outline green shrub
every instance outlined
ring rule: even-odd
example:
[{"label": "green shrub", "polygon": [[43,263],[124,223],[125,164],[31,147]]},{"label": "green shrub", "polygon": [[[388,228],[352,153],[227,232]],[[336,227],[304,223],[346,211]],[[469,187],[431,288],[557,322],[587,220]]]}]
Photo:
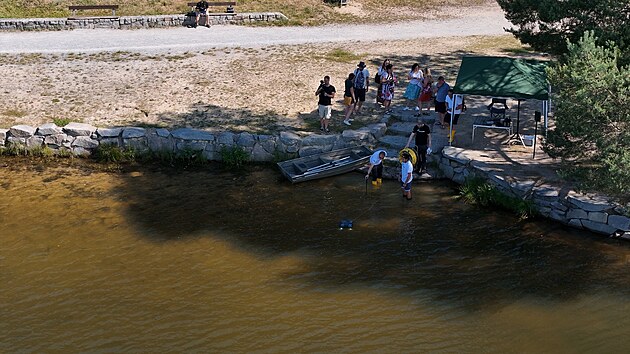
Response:
[{"label": "green shrub", "polygon": [[28,154],[31,156],[37,157],[50,158],[54,156],[54,152],[50,147],[46,146],[38,146],[28,149]]},{"label": "green shrub", "polygon": [[24,144],[16,143],[8,143],[5,152],[6,155],[10,155],[14,156],[21,155],[27,155],[27,150],[25,145]]},{"label": "green shrub", "polygon": [[135,151],[128,148],[122,149],[115,144],[101,144],[93,151],[92,157],[97,161],[101,163],[127,163],[135,161]]},{"label": "green shrub", "polygon": [[249,159],[249,154],[242,148],[238,146],[226,147],[225,146],[221,148],[220,153],[221,158],[224,164],[230,168],[242,168]]},{"label": "green shrub", "polygon": [[74,157],[70,149],[66,148],[59,148],[56,153],[57,156],[59,157],[66,158],[70,158]]},{"label": "green shrub", "polygon": [[53,121],[53,123],[60,127],[62,127],[70,123],[71,121],[70,119],[66,118],[54,118]]},{"label": "green shrub", "polygon": [[190,149],[188,148],[176,153],[168,150],[162,150],[150,151],[140,156],[141,162],[156,163],[163,166],[181,169],[186,169],[200,167],[206,164],[208,160],[203,156],[203,151]]},{"label": "green shrub", "polygon": [[191,168],[200,167],[206,164],[207,160],[203,154],[203,151],[199,150],[195,150],[187,148],[175,154],[175,167],[183,168],[186,169]]},{"label": "green shrub", "polygon": [[460,195],[467,203],[476,204],[486,207],[496,206],[514,212],[522,219],[527,219],[536,215],[536,210],[534,205],[531,201],[510,196],[501,192],[488,182],[481,178],[476,177],[468,179],[459,189]]}]

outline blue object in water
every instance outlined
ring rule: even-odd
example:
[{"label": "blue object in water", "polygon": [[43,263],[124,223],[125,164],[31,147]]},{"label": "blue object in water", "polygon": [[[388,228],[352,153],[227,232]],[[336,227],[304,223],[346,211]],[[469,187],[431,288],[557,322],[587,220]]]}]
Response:
[{"label": "blue object in water", "polygon": [[341,220],[339,225],[340,229],[351,229],[353,226],[353,221],[351,220],[343,219],[345,220]]}]

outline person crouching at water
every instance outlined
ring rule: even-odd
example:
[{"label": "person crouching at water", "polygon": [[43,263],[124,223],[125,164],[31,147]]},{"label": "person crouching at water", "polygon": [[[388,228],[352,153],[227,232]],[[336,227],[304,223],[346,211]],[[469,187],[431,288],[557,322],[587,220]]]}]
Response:
[{"label": "person crouching at water", "polygon": [[383,161],[387,154],[385,150],[378,150],[371,155],[369,163],[369,167],[365,178],[367,180],[371,173],[372,176],[372,184],[375,186],[379,186],[382,182],[383,166]]},{"label": "person crouching at water", "polygon": [[408,200],[412,200],[411,187],[411,183],[413,179],[413,165],[410,160],[411,156],[406,151],[402,155],[401,175],[400,179],[401,181],[402,195]]}]

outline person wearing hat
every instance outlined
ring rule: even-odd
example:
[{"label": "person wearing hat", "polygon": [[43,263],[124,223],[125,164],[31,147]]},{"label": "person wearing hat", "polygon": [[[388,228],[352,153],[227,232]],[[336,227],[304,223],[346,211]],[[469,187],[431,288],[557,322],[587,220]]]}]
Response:
[{"label": "person wearing hat", "polygon": [[361,113],[360,112],[363,102],[365,102],[366,93],[367,93],[369,85],[369,72],[366,67],[365,62],[361,61],[357,66],[354,72],[355,76],[354,83],[354,90],[356,99],[354,109],[355,114]]},{"label": "person wearing hat", "polygon": [[411,157],[408,152],[403,152],[401,157],[402,161],[401,166],[401,175],[400,177],[402,193],[403,197],[408,200],[412,200],[411,189],[411,183],[413,179],[413,165],[411,161]]}]

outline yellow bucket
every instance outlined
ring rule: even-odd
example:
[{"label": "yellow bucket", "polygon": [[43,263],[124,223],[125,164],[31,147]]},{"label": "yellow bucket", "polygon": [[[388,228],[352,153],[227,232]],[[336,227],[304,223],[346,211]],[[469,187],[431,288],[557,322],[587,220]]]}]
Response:
[{"label": "yellow bucket", "polygon": [[411,156],[411,161],[413,165],[416,165],[417,160],[417,156],[416,151],[410,148],[405,148],[399,151],[399,161],[402,162],[402,155],[405,151],[406,152]]}]

